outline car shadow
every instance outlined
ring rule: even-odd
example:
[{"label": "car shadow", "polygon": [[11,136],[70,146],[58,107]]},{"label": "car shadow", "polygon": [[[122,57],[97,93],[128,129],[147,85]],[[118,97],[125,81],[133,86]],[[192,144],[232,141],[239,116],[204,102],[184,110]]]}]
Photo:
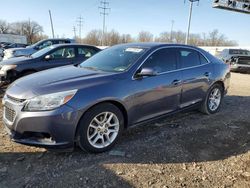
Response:
[{"label": "car shadow", "polygon": [[134,187],[130,180],[137,177],[131,176],[124,177],[124,174],[128,174],[138,166],[149,165],[142,169],[147,170],[150,166],[164,164],[190,164],[204,162],[223,160],[246,153],[250,150],[250,124],[249,113],[250,97],[236,96],[226,96],[221,111],[213,115],[204,115],[197,111],[186,112],[171,116],[145,126],[139,126],[128,129],[123,135],[119,142],[112,151],[99,154],[90,154],[83,152],[78,149],[71,153],[45,152],[38,151],[34,152],[32,148],[15,144],[11,147],[17,146],[25,149],[16,151],[14,149],[0,143],[0,187],[11,187],[20,186],[32,187],[36,186],[53,187],[69,186],[76,187]]}]

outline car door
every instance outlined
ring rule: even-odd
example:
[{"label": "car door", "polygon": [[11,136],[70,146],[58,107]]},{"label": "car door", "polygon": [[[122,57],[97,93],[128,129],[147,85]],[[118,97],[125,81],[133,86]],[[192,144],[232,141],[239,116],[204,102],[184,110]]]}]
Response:
[{"label": "car door", "polygon": [[85,46],[87,47],[83,46],[77,46],[76,49],[77,55],[75,64],[79,64],[86,60],[87,59],[91,57],[98,52],[97,50],[91,47]]},{"label": "car door", "polygon": [[137,78],[132,82],[133,86],[131,87],[136,87],[137,91],[134,95],[131,103],[133,102],[135,115],[131,118],[133,122],[140,122],[161,115],[165,114],[169,112],[177,110],[179,105],[180,100],[181,88],[181,73],[178,69],[177,61],[176,56],[175,49],[169,48],[164,48],[158,50],[148,57],[146,61],[141,66],[138,71],[142,70],[144,68],[150,68],[156,71],[157,75],[148,77]]},{"label": "car door", "polygon": [[69,46],[65,47],[61,47],[55,50],[50,53],[45,55],[43,62],[43,66],[40,68],[44,69],[47,69],[62,66],[73,64],[74,64],[76,60],[75,49],[73,46]]},{"label": "car door", "polygon": [[182,73],[182,88],[181,103],[180,107],[183,108],[197,103],[201,101],[205,98],[207,90],[208,90],[210,79],[212,72],[212,66],[203,54],[194,49],[188,48],[178,48],[177,53],[179,58],[178,58],[181,65]]}]

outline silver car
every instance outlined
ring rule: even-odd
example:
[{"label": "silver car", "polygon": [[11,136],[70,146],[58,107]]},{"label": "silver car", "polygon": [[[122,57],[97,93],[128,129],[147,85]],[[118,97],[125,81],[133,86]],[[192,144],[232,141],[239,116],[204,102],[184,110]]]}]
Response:
[{"label": "silver car", "polygon": [[76,42],[74,40],[70,39],[47,39],[38,42],[30,46],[28,46],[25,48],[16,48],[6,49],[4,52],[4,56],[3,60],[6,60],[14,57],[27,56],[31,55],[39,50],[43,49],[49,46],[56,44],[72,43]]}]

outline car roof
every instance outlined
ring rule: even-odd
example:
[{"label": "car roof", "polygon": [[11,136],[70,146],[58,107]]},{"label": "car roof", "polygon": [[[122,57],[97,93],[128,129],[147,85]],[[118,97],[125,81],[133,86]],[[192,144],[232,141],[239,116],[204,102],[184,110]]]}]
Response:
[{"label": "car roof", "polygon": [[173,47],[185,47],[196,48],[197,50],[197,47],[189,45],[179,44],[166,43],[154,42],[143,42],[139,43],[131,43],[119,44],[122,45],[129,47],[136,47],[149,48],[162,47],[166,46]]},{"label": "car roof", "polygon": [[75,47],[75,46],[84,47],[93,47],[98,49],[100,49],[95,46],[86,44],[71,43],[66,43],[62,44],[57,44],[51,45],[56,48],[61,47],[66,47],[70,46]]}]

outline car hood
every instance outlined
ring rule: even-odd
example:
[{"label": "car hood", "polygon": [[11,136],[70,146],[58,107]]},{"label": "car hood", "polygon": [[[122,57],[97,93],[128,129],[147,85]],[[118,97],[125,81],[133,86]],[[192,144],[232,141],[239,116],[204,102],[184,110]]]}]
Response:
[{"label": "car hood", "polygon": [[15,51],[15,52],[18,56],[23,55],[30,55],[36,51],[37,50],[32,49],[34,48],[28,47],[26,48],[16,48],[6,49],[5,52],[8,53],[12,51],[12,52]]},{"label": "car hood", "polygon": [[5,60],[0,63],[1,66],[6,65],[16,65],[25,63],[30,61],[32,58],[23,56],[21,57],[17,57]]},{"label": "car hood", "polygon": [[10,86],[6,92],[10,96],[21,99],[27,99],[31,98],[35,96],[47,94],[57,92],[70,90],[77,89],[82,89],[88,87],[95,86],[99,84],[107,82],[114,79],[112,75],[116,74],[118,73],[110,73],[99,71],[93,71],[73,66],[66,66],[62,67],[56,68],[36,73],[22,78],[17,80]]}]

